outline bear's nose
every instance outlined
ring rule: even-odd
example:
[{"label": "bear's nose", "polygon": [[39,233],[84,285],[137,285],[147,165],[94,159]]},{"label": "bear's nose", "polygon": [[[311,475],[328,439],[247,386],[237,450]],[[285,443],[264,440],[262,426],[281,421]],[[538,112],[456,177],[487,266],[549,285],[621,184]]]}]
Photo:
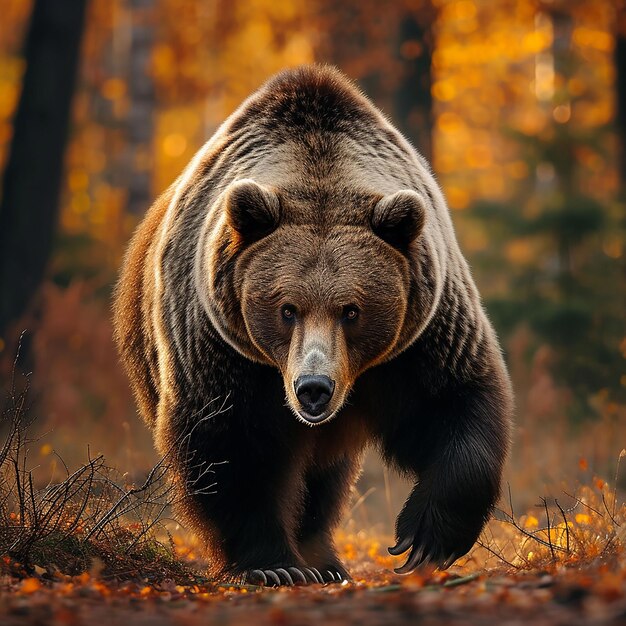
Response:
[{"label": "bear's nose", "polygon": [[323,413],[334,392],[335,382],[328,377],[323,375],[304,375],[297,378],[294,384],[294,390],[304,410],[310,415],[315,417]]}]

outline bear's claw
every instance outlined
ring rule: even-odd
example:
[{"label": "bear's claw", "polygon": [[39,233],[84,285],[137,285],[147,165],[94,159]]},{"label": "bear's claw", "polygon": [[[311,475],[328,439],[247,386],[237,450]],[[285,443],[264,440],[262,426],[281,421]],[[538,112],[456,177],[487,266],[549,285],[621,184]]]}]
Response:
[{"label": "bear's claw", "polygon": [[262,570],[256,569],[251,571],[248,577],[248,581],[252,584],[259,584],[264,586],[267,585],[267,578],[265,574]]},{"label": "bear's claw", "polygon": [[278,567],[273,569],[256,569],[250,571],[247,578],[248,582],[261,586],[292,586],[306,584],[310,582],[319,582],[318,578],[311,572],[306,573],[301,569],[294,567],[282,568]]},{"label": "bear's claw", "polygon": [[345,581],[350,581],[351,577],[345,570],[332,567],[333,568],[324,570],[323,576],[325,583],[341,583]]},{"label": "bear's claw", "polygon": [[291,576],[288,571],[283,568],[276,568],[278,569],[274,570],[280,577],[282,582],[283,580],[287,586],[293,586],[294,584],[293,578]]},{"label": "bear's claw", "polygon": [[266,575],[268,580],[268,584],[271,582],[275,586],[280,586],[281,584],[281,580],[277,573],[275,571],[271,570],[264,570],[265,575]]},{"label": "bear's claw", "polygon": [[309,582],[323,584],[324,580],[322,576],[319,571],[315,568],[310,568],[306,567],[301,570],[309,577]]},{"label": "bear's claw", "polygon": [[286,569],[291,575],[294,585],[303,584],[307,584],[307,580],[306,576],[303,571],[295,567],[290,567]]},{"label": "bear's claw", "polygon": [[290,567],[285,568],[263,569],[255,569],[250,571],[247,578],[249,583],[261,586],[291,586],[307,584],[325,584],[342,582],[350,579],[349,575],[337,569],[325,569],[322,574],[317,568],[301,567],[303,568]]},{"label": "bear's claw", "polygon": [[402,540],[398,540],[395,546],[388,548],[388,552],[393,556],[397,556],[403,553],[409,549],[413,543],[413,539],[409,537],[406,537]]},{"label": "bear's claw", "polygon": [[425,553],[425,546],[417,546],[412,549],[404,565],[394,569],[395,573],[400,574],[405,574],[409,573],[421,565],[425,565],[431,561],[433,555],[429,553]]},{"label": "bear's claw", "polygon": [[407,574],[420,567],[430,564],[436,566],[440,570],[448,569],[463,553],[455,551],[450,554],[442,554],[440,549],[436,546],[428,550],[426,545],[417,543],[414,539],[406,538],[398,541],[395,546],[388,548],[388,552],[396,557],[411,548],[405,564],[393,570],[398,574]]}]

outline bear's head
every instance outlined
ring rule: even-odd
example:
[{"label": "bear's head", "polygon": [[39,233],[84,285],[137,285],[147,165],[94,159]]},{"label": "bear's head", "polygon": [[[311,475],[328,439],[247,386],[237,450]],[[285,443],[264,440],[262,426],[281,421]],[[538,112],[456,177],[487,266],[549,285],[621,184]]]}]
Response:
[{"label": "bear's head", "polygon": [[345,403],[353,383],[362,372],[392,356],[421,323],[416,314],[415,272],[409,259],[424,226],[425,212],[422,197],[414,191],[404,189],[390,195],[362,194],[358,199],[362,220],[347,220],[343,223],[320,224],[318,220],[302,219],[308,214],[289,205],[290,200],[279,191],[247,179],[234,182],[220,198],[221,207],[208,221],[200,246],[197,282],[202,301],[214,326],[229,344],[248,358],[278,367],[282,375],[288,404],[298,418],[308,424],[319,424],[333,417]]}]

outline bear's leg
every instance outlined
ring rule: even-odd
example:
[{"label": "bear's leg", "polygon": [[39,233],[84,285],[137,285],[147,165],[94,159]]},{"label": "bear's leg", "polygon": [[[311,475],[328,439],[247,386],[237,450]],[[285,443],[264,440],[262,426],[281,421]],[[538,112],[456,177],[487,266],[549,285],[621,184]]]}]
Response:
[{"label": "bear's leg", "polygon": [[344,508],[349,499],[350,489],[358,474],[360,465],[360,454],[352,458],[347,456],[329,465],[309,468],[305,475],[305,500],[301,523],[298,533],[299,550],[307,566],[321,575],[324,582],[330,582],[350,579],[337,554],[333,539],[333,532],[341,519]]},{"label": "bear's leg", "polygon": [[407,560],[396,572],[406,573],[425,563],[432,563],[444,569],[470,550],[486,522],[499,495],[502,468],[508,446],[508,417],[510,413],[510,399],[502,390],[507,386],[483,382],[446,389],[435,398],[421,399],[417,415],[406,415],[400,424],[383,434],[382,440],[384,455],[404,471],[413,473],[418,479],[398,518],[396,528],[397,544],[389,550],[391,554],[397,555],[411,549]]},{"label": "bear's leg", "polygon": [[184,453],[177,454],[175,483],[183,493],[179,510],[205,542],[212,558],[212,573],[220,578],[272,585],[292,584],[307,581],[307,575],[300,569],[304,564],[297,550],[294,531],[301,514],[303,461],[299,461],[298,440],[292,440],[293,449],[286,448],[284,442],[271,438],[271,431],[258,431],[252,436],[239,429],[230,428],[218,415],[175,439],[184,442]]}]

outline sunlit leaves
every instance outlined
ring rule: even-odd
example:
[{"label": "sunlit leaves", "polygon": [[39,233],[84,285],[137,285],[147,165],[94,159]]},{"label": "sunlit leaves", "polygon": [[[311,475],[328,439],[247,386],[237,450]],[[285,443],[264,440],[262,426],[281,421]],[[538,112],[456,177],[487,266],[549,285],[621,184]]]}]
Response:
[{"label": "sunlit leaves", "polygon": [[[508,198],[518,182],[534,173],[519,167],[519,151],[500,131],[509,125],[531,135],[539,135],[551,121],[587,129],[599,126],[612,119],[612,9],[609,0],[593,3],[572,3],[572,52],[586,61],[571,76],[563,77],[552,66],[550,51],[554,37],[551,21],[529,0],[482,4],[472,0],[437,0],[432,92],[436,105],[434,137],[435,165],[453,208],[464,208],[478,197]],[[327,11],[323,2],[304,3],[299,0],[197,3],[190,0],[155,0],[150,19],[155,37],[149,68],[156,90],[156,129],[152,152],[134,157],[138,171],[152,170],[154,195],[164,189],[179,173],[183,164],[225,117],[266,77],[283,67],[314,61],[322,41],[359,29],[362,47],[345,59],[345,69],[357,79],[375,69],[382,75],[381,90],[393,89],[399,71],[389,45],[404,10],[423,15],[426,5],[418,0],[404,0],[380,16],[374,3],[356,3],[350,22],[347,9]],[[128,67],[128,37],[132,36],[133,16],[124,3],[93,0],[88,20],[68,176],[73,177],[74,164],[89,176],[86,188],[69,184],[61,218],[65,231],[87,232],[115,246],[127,235],[124,216],[128,163],[125,151],[125,127],[129,104]],[[0,56],[0,155],[10,139],[9,119],[15,107],[22,67],[17,55],[16,34],[12,35],[13,56]],[[605,193],[615,184],[609,157],[579,155],[592,188]],[[28,16],[28,3],[10,2],[6,20],[23,28]],[[406,40],[399,54],[408,62],[423,53],[421,42]],[[574,106],[567,100],[543,107],[541,94],[569,95],[579,99]],[[385,100],[385,93],[373,93],[374,98]]]},{"label": "sunlit leaves", "polygon": [[[464,188],[472,200],[478,198],[511,198],[519,185],[527,185],[534,172],[513,167],[513,177],[509,165],[526,156],[501,131],[507,127],[515,128],[530,136],[539,136],[551,123],[570,124],[576,129],[593,129],[607,123],[614,114],[611,92],[612,12],[609,2],[568,4],[572,20],[571,55],[583,59],[568,76],[563,76],[555,65],[552,51],[555,36],[552,22],[547,13],[538,12],[536,3],[531,1],[484,3],[463,1],[439,2],[440,10],[436,25],[437,35],[433,60],[435,79],[433,86],[437,115],[435,134],[435,165],[453,208],[464,208],[468,202],[458,188]],[[581,171],[582,182],[593,179],[593,193],[605,197],[615,186],[612,158],[597,157],[597,167]],[[467,28],[467,19],[477,22],[477,28]],[[486,154],[497,155],[488,161]],[[569,98],[579,98],[574,105]]]}]

